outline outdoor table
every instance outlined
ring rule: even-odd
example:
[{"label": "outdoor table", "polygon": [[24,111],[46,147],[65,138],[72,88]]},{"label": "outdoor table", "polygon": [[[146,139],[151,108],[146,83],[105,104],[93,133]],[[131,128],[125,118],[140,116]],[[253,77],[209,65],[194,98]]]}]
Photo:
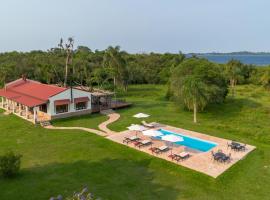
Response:
[{"label": "outdoor table", "polygon": [[241,144],[236,142],[232,142],[231,144],[232,146],[237,147],[241,146]]},{"label": "outdoor table", "polygon": [[222,159],[226,157],[226,154],[225,154],[221,152],[218,152],[214,154],[214,156],[217,160]]}]

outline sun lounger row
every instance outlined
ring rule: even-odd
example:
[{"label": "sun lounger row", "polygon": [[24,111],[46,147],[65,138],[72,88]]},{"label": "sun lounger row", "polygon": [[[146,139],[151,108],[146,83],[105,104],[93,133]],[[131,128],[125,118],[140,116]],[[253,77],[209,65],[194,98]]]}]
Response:
[{"label": "sun lounger row", "polygon": [[[132,142],[134,145],[135,146],[139,148],[150,145],[154,144],[153,143],[153,142],[149,140],[140,140],[142,139],[136,136],[131,136],[129,137],[125,137],[123,141],[123,143],[124,143],[128,144]],[[186,159],[190,157],[190,154],[186,152],[182,152],[180,153],[174,153],[169,155],[168,157],[178,162]],[[149,149],[152,153],[159,154],[166,152],[172,149],[165,145],[162,146],[158,147],[152,147]]]},{"label": "sun lounger row", "polygon": [[152,141],[148,140],[143,140],[140,138],[136,136],[132,136],[130,137],[126,137],[124,138],[123,143],[124,143],[128,144],[132,142],[135,146],[140,148],[144,146],[147,146],[152,144]]}]

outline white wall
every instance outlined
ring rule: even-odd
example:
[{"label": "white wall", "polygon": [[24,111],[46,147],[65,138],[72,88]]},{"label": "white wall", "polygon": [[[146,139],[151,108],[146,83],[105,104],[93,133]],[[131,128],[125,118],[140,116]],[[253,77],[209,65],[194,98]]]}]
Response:
[{"label": "white wall", "polygon": [[[71,89],[69,89],[56,95],[50,98],[49,97],[49,102],[47,105],[47,109],[48,107],[47,113],[52,116],[57,115],[55,112],[55,110],[54,101],[58,100],[69,99],[71,98]],[[73,99],[81,97],[88,97],[89,99],[88,103],[87,104],[87,109],[84,110],[91,109],[91,93],[84,91],[76,89],[72,89],[73,97]],[[76,112],[75,106],[74,102],[69,105],[69,112]]]}]

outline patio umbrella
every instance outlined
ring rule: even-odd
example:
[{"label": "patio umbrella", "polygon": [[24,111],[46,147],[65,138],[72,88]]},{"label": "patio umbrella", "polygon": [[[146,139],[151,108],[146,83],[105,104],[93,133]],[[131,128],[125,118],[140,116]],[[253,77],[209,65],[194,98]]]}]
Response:
[{"label": "patio umbrella", "polygon": [[139,113],[137,114],[136,114],[132,117],[139,118],[146,118],[150,116],[150,115],[143,113]]},{"label": "patio umbrella", "polygon": [[130,130],[137,131],[143,131],[147,130],[147,128],[143,126],[135,124],[130,125],[132,126],[126,127]]},{"label": "patio umbrella", "polygon": [[147,130],[142,132],[143,134],[143,135],[152,137],[163,136],[163,135],[160,131],[154,130]]},{"label": "patio umbrella", "polygon": [[136,131],[136,135],[137,135],[137,131],[141,131],[139,132],[147,130],[147,128],[143,126],[135,124],[130,125],[132,126],[127,127],[129,130]]},{"label": "patio umbrella", "polygon": [[[172,145],[173,147],[173,143],[176,142],[180,142],[184,140],[183,137],[174,135],[173,134],[170,134],[162,136],[161,137],[162,140],[170,142]],[[172,153],[172,148],[171,150],[171,155]]]}]

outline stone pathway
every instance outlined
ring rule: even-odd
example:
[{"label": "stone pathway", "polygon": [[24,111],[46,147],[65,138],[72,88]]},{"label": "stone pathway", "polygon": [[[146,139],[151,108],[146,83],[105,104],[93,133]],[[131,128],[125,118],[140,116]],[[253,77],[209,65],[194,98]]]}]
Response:
[{"label": "stone pathway", "polygon": [[81,130],[96,134],[104,137],[115,134],[116,132],[113,131],[108,128],[107,129],[107,124],[108,125],[116,121],[120,118],[120,114],[113,112],[115,111],[110,110],[108,111],[103,111],[102,114],[104,114],[108,116],[109,118],[108,120],[102,123],[98,126],[100,130],[93,129],[89,128],[81,127],[56,127],[52,125],[46,126],[43,128],[51,129],[68,130]]},{"label": "stone pathway", "polygon": [[120,114],[116,113],[117,112],[112,112],[110,111],[109,113],[107,112],[104,113],[103,111],[102,114],[106,114],[109,118],[108,120],[102,123],[98,126],[100,130],[101,130],[108,134],[109,135],[111,135],[117,133],[117,132],[111,130],[106,126],[116,121],[120,118]]}]

